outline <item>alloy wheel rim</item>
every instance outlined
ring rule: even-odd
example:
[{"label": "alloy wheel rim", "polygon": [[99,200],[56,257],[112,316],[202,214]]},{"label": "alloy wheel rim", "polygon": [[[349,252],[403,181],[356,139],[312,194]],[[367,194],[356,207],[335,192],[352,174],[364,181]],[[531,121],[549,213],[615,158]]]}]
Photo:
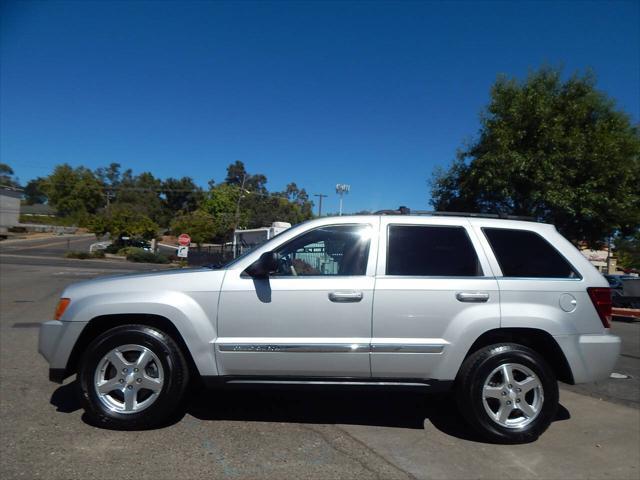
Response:
[{"label": "alloy wheel rim", "polygon": [[533,422],[541,412],[544,401],[544,391],[540,379],[533,370],[521,364],[515,363],[506,363],[497,367],[489,374],[484,383],[482,391],[482,398],[484,409],[494,423],[506,428],[515,429],[523,428]]},{"label": "alloy wheel rim", "polygon": [[99,400],[109,411],[125,414],[137,413],[154,404],[161,392],[164,384],[164,373],[162,365],[156,354],[148,348],[140,345],[129,344],[116,347],[107,353],[98,363],[94,376],[94,387]]}]

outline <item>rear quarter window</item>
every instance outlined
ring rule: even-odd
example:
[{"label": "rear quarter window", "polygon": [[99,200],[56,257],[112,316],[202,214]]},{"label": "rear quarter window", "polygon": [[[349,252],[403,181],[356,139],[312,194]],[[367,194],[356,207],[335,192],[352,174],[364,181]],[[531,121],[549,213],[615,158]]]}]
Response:
[{"label": "rear quarter window", "polygon": [[525,230],[492,228],[482,228],[484,233],[495,255],[504,277],[549,278],[581,278],[573,266],[545,239],[535,232]]}]

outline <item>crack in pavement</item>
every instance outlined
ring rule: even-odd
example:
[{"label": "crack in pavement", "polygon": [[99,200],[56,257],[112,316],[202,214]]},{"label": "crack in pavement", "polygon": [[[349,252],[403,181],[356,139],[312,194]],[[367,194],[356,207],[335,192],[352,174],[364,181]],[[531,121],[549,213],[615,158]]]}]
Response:
[{"label": "crack in pavement", "polygon": [[[318,435],[323,439],[325,443],[339,453],[346,456],[359,464],[362,468],[371,473],[378,479],[387,478],[383,477],[381,473],[375,470],[355,455],[347,450],[339,446],[334,439],[327,435],[327,433],[308,425],[301,425],[301,427]],[[354,442],[376,458],[408,478],[415,480],[415,476],[396,465],[374,450],[366,444],[357,438],[353,436],[347,431],[341,428],[337,425],[323,425],[328,428],[333,428],[337,430],[349,439]]]}]

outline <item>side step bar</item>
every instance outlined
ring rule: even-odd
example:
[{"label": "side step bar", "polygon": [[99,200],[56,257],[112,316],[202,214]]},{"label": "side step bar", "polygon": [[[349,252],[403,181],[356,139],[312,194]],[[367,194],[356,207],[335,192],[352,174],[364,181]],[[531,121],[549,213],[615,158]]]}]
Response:
[{"label": "side step bar", "polygon": [[206,376],[201,378],[205,386],[210,388],[255,387],[284,387],[288,386],[309,387],[358,387],[411,388],[429,389],[431,391],[447,391],[451,389],[454,381],[448,381],[428,379],[414,379],[367,378],[349,377],[329,377],[265,376]]}]

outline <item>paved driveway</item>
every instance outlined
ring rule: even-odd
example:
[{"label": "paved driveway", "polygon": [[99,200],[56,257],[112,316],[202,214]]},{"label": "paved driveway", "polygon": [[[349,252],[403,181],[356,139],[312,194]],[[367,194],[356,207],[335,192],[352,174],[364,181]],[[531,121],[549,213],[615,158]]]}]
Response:
[{"label": "paved driveway", "polygon": [[[469,432],[446,397],[428,397],[418,392],[391,392],[375,390],[249,390],[196,392],[176,422],[162,429],[134,432],[119,432],[99,429],[86,423],[73,392],[74,380],[60,387],[47,381],[47,364],[37,353],[37,323],[50,317],[59,294],[66,284],[102,274],[143,267],[123,263],[101,267],[99,262],[36,260],[21,265],[16,257],[0,256],[0,477],[7,478],[319,478],[577,478],[638,479],[640,475],[640,417],[633,379],[619,392],[614,388],[576,390],[562,389],[560,415],[539,441],[527,445],[507,446],[484,444]],[[624,334],[627,357],[622,358],[618,370],[630,371],[638,367],[640,324],[615,325]]]}]

